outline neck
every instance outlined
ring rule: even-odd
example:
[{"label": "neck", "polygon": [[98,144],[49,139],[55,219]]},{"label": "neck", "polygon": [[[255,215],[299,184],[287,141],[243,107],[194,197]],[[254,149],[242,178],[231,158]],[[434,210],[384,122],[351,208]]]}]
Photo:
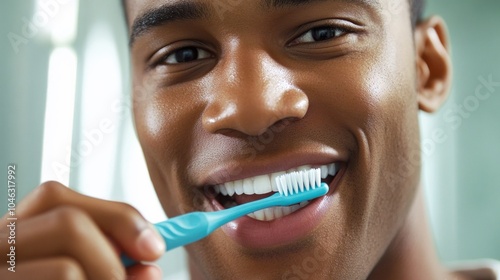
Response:
[{"label": "neck", "polygon": [[410,280],[427,279],[448,279],[450,275],[441,264],[436,253],[428,224],[425,206],[425,202],[422,188],[420,188],[403,227],[398,233],[385,253],[368,278],[369,280],[390,279],[406,279]]}]

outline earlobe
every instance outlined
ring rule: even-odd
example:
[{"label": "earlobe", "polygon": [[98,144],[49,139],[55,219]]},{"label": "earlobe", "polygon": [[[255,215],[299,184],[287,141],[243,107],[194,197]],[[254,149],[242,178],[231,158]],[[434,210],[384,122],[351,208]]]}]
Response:
[{"label": "earlobe", "polygon": [[435,112],[446,100],[451,83],[452,69],[448,41],[447,29],[445,23],[441,18],[433,16],[419,24],[416,28],[415,33],[416,55],[417,77],[417,83],[418,101],[419,109],[428,112]]}]

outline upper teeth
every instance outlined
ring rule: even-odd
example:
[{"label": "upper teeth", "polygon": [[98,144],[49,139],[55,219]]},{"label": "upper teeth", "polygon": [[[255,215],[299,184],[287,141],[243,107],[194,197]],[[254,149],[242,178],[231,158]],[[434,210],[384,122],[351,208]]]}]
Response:
[{"label": "upper teeth", "polygon": [[[297,168],[290,169],[285,172],[277,172],[265,175],[261,175],[225,183],[214,186],[216,193],[232,196],[236,193],[238,195],[245,194],[249,195],[256,194],[263,194],[273,192],[278,192],[278,188],[274,179],[278,176],[296,171],[308,170],[312,168],[310,165],[305,165]],[[329,164],[318,167],[316,167],[321,169],[321,179],[325,179],[328,175],[335,176],[340,168],[338,163]]]}]

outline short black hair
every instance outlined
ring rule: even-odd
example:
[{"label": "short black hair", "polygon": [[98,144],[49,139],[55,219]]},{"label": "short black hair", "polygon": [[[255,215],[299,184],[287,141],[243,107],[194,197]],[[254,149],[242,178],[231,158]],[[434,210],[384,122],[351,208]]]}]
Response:
[{"label": "short black hair", "polygon": [[410,2],[410,11],[412,27],[415,28],[418,23],[423,20],[423,16],[425,5],[425,0],[409,0]]},{"label": "short black hair", "polygon": [[[423,19],[423,14],[425,6],[425,0],[408,0],[410,5],[410,16],[412,27],[415,28],[418,23]],[[126,1],[128,0],[121,0],[126,22],[128,22],[126,8]]]}]

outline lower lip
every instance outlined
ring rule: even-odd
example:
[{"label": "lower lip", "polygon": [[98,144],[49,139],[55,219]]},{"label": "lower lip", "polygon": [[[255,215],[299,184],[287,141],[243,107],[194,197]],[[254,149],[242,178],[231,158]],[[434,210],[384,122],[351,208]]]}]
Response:
[{"label": "lower lip", "polygon": [[[330,189],[327,195],[316,199],[312,201],[306,206],[286,216],[270,221],[261,221],[245,216],[231,222],[221,227],[224,233],[241,246],[252,249],[261,249],[275,247],[293,243],[309,235],[314,229],[320,225],[323,218],[326,214],[331,204],[330,202],[337,186],[345,170],[341,168],[330,184]],[[211,202],[216,210],[223,210],[222,206],[217,202]]]}]

